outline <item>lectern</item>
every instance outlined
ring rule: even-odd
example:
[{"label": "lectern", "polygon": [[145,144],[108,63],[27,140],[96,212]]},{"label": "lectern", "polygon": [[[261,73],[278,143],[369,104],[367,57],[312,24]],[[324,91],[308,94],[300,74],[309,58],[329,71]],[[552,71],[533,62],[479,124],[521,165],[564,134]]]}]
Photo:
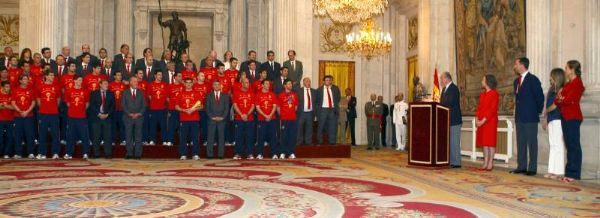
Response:
[{"label": "lectern", "polygon": [[436,102],[416,102],[409,105],[409,159],[408,166],[414,166],[430,168],[438,168],[447,167],[449,163],[449,135],[450,109]]}]

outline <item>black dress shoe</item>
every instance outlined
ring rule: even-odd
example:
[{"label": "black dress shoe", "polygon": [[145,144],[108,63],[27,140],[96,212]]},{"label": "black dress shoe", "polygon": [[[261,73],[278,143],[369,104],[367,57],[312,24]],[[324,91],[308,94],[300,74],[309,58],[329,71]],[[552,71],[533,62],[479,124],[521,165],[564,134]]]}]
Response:
[{"label": "black dress shoe", "polygon": [[135,157],[136,160],[141,160],[141,157]]},{"label": "black dress shoe", "polygon": [[381,148],[377,147],[374,149],[378,150]]},{"label": "black dress shoe", "polygon": [[534,176],[538,173],[534,172],[526,172],[525,175],[530,176]]},{"label": "black dress shoe", "polygon": [[461,168],[461,165],[450,165],[450,168]]},{"label": "black dress shoe", "polygon": [[213,157],[206,157],[206,159],[213,159]]},{"label": "black dress shoe", "polygon": [[515,170],[508,171],[510,172],[508,173],[515,174],[524,174],[528,171],[522,170],[515,169]]},{"label": "black dress shoe", "polygon": [[125,159],[132,159],[132,157],[130,156],[126,156]]},{"label": "black dress shoe", "polygon": [[105,156],[105,159],[112,159],[112,156]]},{"label": "black dress shoe", "polygon": [[370,147],[368,147],[367,150],[374,150]]}]

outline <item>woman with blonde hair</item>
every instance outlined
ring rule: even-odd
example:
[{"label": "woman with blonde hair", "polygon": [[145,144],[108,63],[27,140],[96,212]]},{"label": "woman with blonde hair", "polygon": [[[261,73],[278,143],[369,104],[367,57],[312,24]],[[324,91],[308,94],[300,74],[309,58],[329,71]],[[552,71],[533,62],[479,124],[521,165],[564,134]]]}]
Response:
[{"label": "woman with blonde hair", "polygon": [[549,143],[550,147],[548,163],[548,174],[543,176],[547,178],[558,179],[564,175],[565,157],[564,158],[565,151],[565,147],[562,128],[561,125],[561,115],[559,110],[555,104],[555,98],[557,93],[563,86],[565,82],[565,73],[563,69],[559,68],[554,68],[550,73],[550,87],[547,95],[545,115],[546,121],[542,123],[542,128],[548,131]]},{"label": "woman with blonde hair", "polygon": [[491,74],[487,74],[482,78],[481,84],[485,90],[481,92],[479,99],[479,103],[476,114],[476,124],[477,128],[476,135],[476,143],[477,147],[483,147],[484,155],[484,164],[480,170],[485,171],[491,171],[493,168],[493,162],[497,140],[498,111],[499,95],[497,91],[496,92],[497,81],[495,76]]}]

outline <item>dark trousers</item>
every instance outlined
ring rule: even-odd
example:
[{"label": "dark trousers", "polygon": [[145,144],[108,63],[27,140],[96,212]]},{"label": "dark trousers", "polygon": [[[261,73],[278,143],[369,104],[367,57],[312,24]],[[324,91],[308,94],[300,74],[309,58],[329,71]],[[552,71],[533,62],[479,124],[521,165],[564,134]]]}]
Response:
[{"label": "dark trousers", "polygon": [[208,122],[209,118],[205,110],[202,110],[198,113],[200,113],[200,134],[200,142],[203,144],[207,142],[208,134]]},{"label": "dark trousers", "polygon": [[149,113],[149,128],[148,126],[149,134],[149,141],[154,141],[152,142],[158,143],[157,138],[157,126],[159,126],[160,130],[161,141],[164,143],[166,138],[167,126],[167,110],[150,110]]},{"label": "dark trousers", "polygon": [[140,158],[142,154],[143,149],[142,144],[143,136],[143,132],[144,116],[137,119],[124,118],[125,129],[126,143],[126,157],[135,157]]},{"label": "dark trousers", "polygon": [[391,136],[392,134],[392,139],[391,144],[392,142],[391,146],[393,146],[397,145],[396,133],[395,128],[396,125],[393,122],[391,126],[392,127]]},{"label": "dark trousers", "polygon": [[537,165],[538,143],[537,139],[538,127],[538,123],[524,123],[516,122],[517,139],[518,163],[517,170],[524,170],[530,172],[537,173]]},{"label": "dark trousers", "polygon": [[336,144],[337,128],[337,116],[334,109],[324,108],[320,108],[318,112],[318,120],[317,143],[319,144],[323,144],[323,139],[322,135],[325,130],[327,131],[329,144],[334,145]]},{"label": "dark trousers", "polygon": [[60,140],[62,140],[66,141],[67,139],[66,135],[67,131],[67,121],[68,123],[67,108],[66,103],[65,103],[62,101],[61,100],[59,107],[59,119],[60,125]]},{"label": "dark trousers", "polygon": [[257,137],[258,141],[257,146],[257,154],[263,155],[265,141],[269,143],[270,151],[271,155],[279,154],[277,142],[277,135],[276,133],[278,129],[279,120],[272,120],[270,121],[259,121],[257,126],[258,130]]},{"label": "dark trousers", "polygon": [[297,127],[296,121],[294,120],[282,120],[281,123],[281,144],[278,149],[280,153],[287,155],[289,155],[294,154],[296,141]]},{"label": "dark trousers", "polygon": [[22,145],[24,141],[27,146],[27,154],[32,154],[35,152],[34,149],[35,125],[35,117],[15,117],[14,121],[15,123],[15,155],[23,155],[23,149]]},{"label": "dark trousers", "polygon": [[0,121],[0,146],[2,149],[3,155],[13,156],[13,147],[14,131],[14,127],[13,129],[14,122],[12,121]]},{"label": "dark trousers", "polygon": [[88,119],[84,118],[68,118],[68,125],[69,133],[67,133],[67,145],[66,152],[69,156],[73,156],[74,151],[74,147],[77,139],[82,141],[81,145],[82,147],[82,154],[87,154],[89,151],[89,143],[90,139],[89,136]]},{"label": "dark trousers", "polygon": [[236,120],[235,123],[235,154],[245,156],[253,155],[255,142],[255,128],[254,121],[240,121]]},{"label": "dark trousers", "polygon": [[581,179],[582,152],[581,148],[580,137],[580,133],[581,121],[575,120],[561,120],[562,125],[563,133],[567,150],[567,160],[565,170],[565,177],[576,179]]},{"label": "dark trousers", "polygon": [[[123,117],[123,111],[114,111],[112,115],[111,114],[112,124],[112,130],[111,134],[112,138],[112,142],[120,142],[125,141],[125,128],[122,117]],[[119,141],[116,140],[117,130],[118,128],[119,136]]]},{"label": "dark trousers", "polygon": [[[150,140],[149,124],[150,118],[149,108],[147,108],[146,111],[147,112],[143,114],[144,120],[142,123],[142,138],[143,142],[149,142]],[[155,132],[151,134],[155,135],[157,133]]]},{"label": "dark trousers", "polygon": [[95,158],[100,156],[100,146],[101,140],[105,141],[103,142],[103,150],[105,157],[112,157],[112,137],[111,135],[113,130],[112,125],[112,121],[111,117],[106,118],[108,119],[103,120],[97,119],[93,122],[91,126],[92,130],[92,141]]},{"label": "dark trousers", "polygon": [[225,135],[225,140],[227,143],[231,143],[235,141],[235,128],[234,126],[235,124],[236,123],[229,119],[229,116],[224,119],[225,123],[226,121],[225,127],[225,131],[224,129]]},{"label": "dark trousers", "polygon": [[213,156],[213,147],[215,140],[215,134],[217,134],[217,138],[218,142],[217,141],[218,151],[218,156],[219,158],[223,158],[224,154],[224,144],[225,140],[224,136],[225,136],[224,130],[225,130],[226,121],[224,120],[217,122],[210,119],[208,122],[207,153],[207,157],[212,158]]},{"label": "dark trousers", "polygon": [[180,125],[179,116],[179,112],[175,110],[170,110],[169,109],[167,123],[168,121],[167,131],[165,139],[162,141],[167,142],[169,142],[174,143],[176,130],[177,131],[178,130]]},{"label": "dark trousers", "polygon": [[296,144],[299,145],[303,144],[307,145],[311,145],[312,144],[313,124],[313,120],[314,116],[313,112],[301,112],[298,117],[297,132],[297,139]]},{"label": "dark trousers", "polygon": [[38,114],[39,122],[39,135],[40,139],[38,149],[38,154],[43,155],[47,155],[48,130],[52,138],[51,149],[52,154],[58,154],[60,151],[60,145],[59,134],[60,130],[59,115],[52,115]]},{"label": "dark trousers", "polygon": [[[381,141],[382,146],[387,146],[386,139],[386,131],[387,123],[386,121],[382,121],[381,134],[381,138],[380,143]],[[386,118],[381,118],[384,119]]]},{"label": "dark trousers", "polygon": [[355,120],[357,119],[353,118],[349,118],[348,120],[349,126],[348,124],[348,128],[350,128],[351,138],[351,143],[352,145],[356,145],[355,136]]},{"label": "dark trousers", "polygon": [[195,121],[186,121],[180,123],[180,127],[179,129],[180,133],[179,148],[179,152],[180,156],[187,156],[188,152],[187,144],[188,140],[188,136],[190,137],[189,141],[193,142],[192,143],[192,155],[199,155],[199,122]]}]

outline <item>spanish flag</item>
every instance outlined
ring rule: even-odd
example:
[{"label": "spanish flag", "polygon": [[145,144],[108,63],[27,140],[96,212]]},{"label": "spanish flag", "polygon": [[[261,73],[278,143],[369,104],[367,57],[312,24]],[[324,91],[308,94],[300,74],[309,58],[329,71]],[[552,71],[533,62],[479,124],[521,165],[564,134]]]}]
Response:
[{"label": "spanish flag", "polygon": [[440,101],[440,88],[438,79],[437,66],[434,71],[434,83],[432,97],[433,101],[438,102]]}]

